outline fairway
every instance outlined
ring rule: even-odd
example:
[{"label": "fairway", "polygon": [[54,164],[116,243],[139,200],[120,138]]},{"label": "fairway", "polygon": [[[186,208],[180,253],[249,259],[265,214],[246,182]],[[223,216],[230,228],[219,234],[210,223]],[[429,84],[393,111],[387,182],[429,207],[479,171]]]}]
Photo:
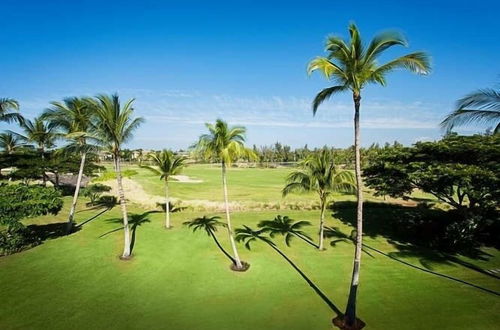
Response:
[{"label": "fairway", "polygon": [[[173,230],[163,229],[163,213],[153,213],[136,229],[133,260],[125,262],[118,260],[123,238],[119,208],[115,207],[83,225],[80,231],[68,236],[50,240],[30,250],[0,259],[1,295],[4,303],[0,312],[0,329],[30,328],[49,329],[86,328],[99,329],[141,328],[196,329],[330,329],[333,313],[286,261],[263,243],[257,242],[250,251],[240,248],[242,259],[252,264],[248,272],[236,273],[229,270],[229,262],[204,232],[193,233],[180,223],[202,214],[189,212],[173,213]],[[364,255],[363,280],[360,290],[359,315],[368,325],[368,329],[496,329],[499,322],[500,298],[467,286],[415,270],[378,254]],[[349,285],[349,273],[352,265],[353,245],[343,241],[321,253],[298,239],[288,249],[279,237],[275,240],[287,255],[341,310],[345,308]],[[499,291],[500,285],[498,280],[452,262],[437,260],[427,251],[414,248],[404,251],[403,260]],[[244,224],[254,227],[258,221],[273,218],[278,212],[236,212],[232,218],[236,228]],[[300,220],[309,220],[315,225],[308,228],[308,233],[315,239],[318,211],[288,211],[279,213]],[[500,268],[500,252],[489,249],[487,261],[463,259],[485,269]],[[365,243],[387,252],[398,252],[396,248],[383,237],[373,235],[366,238]],[[66,198],[65,207],[57,217],[42,217],[30,221],[40,224],[64,222],[68,203]],[[338,227],[347,235],[353,228],[329,216],[326,225]],[[78,211],[77,222],[82,223],[103,210]],[[217,234],[224,247],[228,248],[226,231]],[[145,213],[144,209],[132,206],[130,214]]]}]

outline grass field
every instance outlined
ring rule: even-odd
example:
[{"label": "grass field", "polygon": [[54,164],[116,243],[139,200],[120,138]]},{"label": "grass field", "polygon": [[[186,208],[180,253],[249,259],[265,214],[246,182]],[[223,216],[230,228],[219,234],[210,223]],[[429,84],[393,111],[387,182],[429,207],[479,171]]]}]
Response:
[{"label": "grass field", "polygon": [[[132,261],[118,260],[122,245],[119,207],[115,208],[83,224],[80,231],[68,236],[48,240],[38,247],[0,259],[1,296],[0,329],[253,329],[330,329],[333,313],[298,274],[274,251],[262,243],[255,244],[250,252],[240,247],[241,257],[252,265],[247,273],[236,273],[229,270],[228,261],[205,233],[191,233],[180,223],[202,214],[182,212],[173,214],[174,229],[168,231],[162,228],[163,214],[155,212],[146,217],[149,221],[137,227]],[[497,329],[500,322],[500,298],[473,288],[419,271],[377,254],[370,256],[364,253],[359,298],[359,316],[368,324],[367,329]],[[351,243],[340,243],[324,252],[319,252],[300,241],[295,241],[289,249],[277,238],[278,245],[323,291],[342,311],[345,307],[351,271],[353,248]],[[401,252],[399,247],[382,236],[372,233],[366,237],[366,243],[383,251],[397,253],[403,260],[457,277],[500,292],[500,281],[458,264],[438,257],[432,252],[410,247]],[[278,211],[254,212],[235,212],[233,217],[236,228],[243,224],[255,226],[258,221],[274,217]],[[459,259],[485,269],[500,268],[500,252],[489,248],[483,260]],[[68,210],[69,198],[65,198],[65,207],[59,215],[28,220],[28,224],[47,225],[64,221]],[[318,211],[279,211],[284,215],[317,223]],[[77,212],[77,222],[82,223],[103,211],[95,209]],[[330,217],[327,224],[338,228],[348,235],[353,228],[338,220]],[[279,192],[279,179],[271,177],[254,182],[254,189],[267,180]],[[226,232],[220,231],[217,236],[228,249]],[[132,205],[129,213],[140,214],[147,211]],[[188,175],[203,177],[202,171],[192,168]],[[384,208],[372,210],[375,217],[383,217]],[[310,226],[307,231],[315,238],[315,226]],[[138,180],[150,180],[144,175]],[[233,184],[239,181],[233,176]]]},{"label": "grass field", "polygon": [[[285,184],[286,177],[293,170],[289,168],[229,168],[228,173],[228,186],[230,201],[243,202],[280,203],[317,203],[318,198],[316,193],[293,194],[283,197],[281,191]],[[195,200],[224,201],[221,189],[221,167],[216,165],[190,165],[183,170],[182,174],[201,181],[200,183],[190,183],[171,181],[171,196],[183,200]],[[138,182],[148,194],[162,196],[164,195],[164,185],[157,175],[148,170],[135,165],[125,165],[124,168],[135,170],[138,174],[132,177],[134,181]],[[355,200],[355,196],[337,193],[332,195],[333,200]],[[416,192],[413,197],[429,201],[437,201],[432,195]],[[376,197],[366,189],[365,198],[370,201],[384,201],[384,197]],[[389,202],[394,199],[386,198]],[[112,169],[108,166],[108,170]]]}]

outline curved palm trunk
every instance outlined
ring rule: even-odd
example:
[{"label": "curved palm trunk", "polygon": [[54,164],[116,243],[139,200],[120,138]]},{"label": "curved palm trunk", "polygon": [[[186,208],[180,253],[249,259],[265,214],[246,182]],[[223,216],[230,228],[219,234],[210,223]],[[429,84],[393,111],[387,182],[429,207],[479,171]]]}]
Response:
[{"label": "curved palm trunk", "polygon": [[324,215],[326,206],[326,202],[324,197],[321,197],[321,206],[320,221],[319,240],[319,244],[318,249],[321,250],[319,251],[324,250]]},{"label": "curved palm trunk", "polygon": [[117,178],[119,198],[119,200],[122,212],[123,219],[124,237],[124,248],[122,258],[129,258],[131,254],[131,249],[130,230],[128,222],[128,218],[124,193],[122,181],[121,168],[120,163],[120,159],[119,155],[115,155],[115,170]]},{"label": "curved palm trunk", "polygon": [[77,179],[75,190],[71,207],[68,219],[67,230],[69,232],[71,231],[74,225],[74,216],[76,208],[77,201],[79,194],[81,182],[83,174],[83,171],[86,159],[86,153],[82,152],[81,157],[81,161]]},{"label": "curved palm trunk", "polygon": [[354,126],[355,132],[355,171],[357,186],[357,219],[355,252],[350,290],[345,315],[345,323],[350,326],[354,326],[356,321],[356,303],[357,291],[359,283],[360,266],[362,250],[362,236],[363,214],[363,198],[362,194],[363,184],[361,175],[360,154],[360,138],[359,115],[361,96],[357,93],[353,93],[353,98],[355,106]]},{"label": "curved palm trunk", "polygon": [[170,211],[169,198],[169,194],[168,179],[166,179],[165,182],[165,193],[166,209],[165,227],[166,229],[170,229],[171,228],[170,221]]},{"label": "curved palm trunk", "polygon": [[227,227],[229,238],[233,252],[234,257],[237,269],[238,268],[243,268],[241,261],[239,257],[235,241],[233,235],[231,224],[229,208],[228,195],[227,189],[226,166],[224,162],[222,162],[222,176],[223,184],[224,198],[225,208]]}]

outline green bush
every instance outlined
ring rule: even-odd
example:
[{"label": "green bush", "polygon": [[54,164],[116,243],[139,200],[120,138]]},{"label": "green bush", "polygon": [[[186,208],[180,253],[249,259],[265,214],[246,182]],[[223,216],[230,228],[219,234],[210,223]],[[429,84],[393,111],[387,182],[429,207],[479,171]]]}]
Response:
[{"label": "green bush", "polygon": [[63,203],[60,192],[52,187],[19,184],[15,185],[0,185],[0,224],[3,228],[0,232],[0,255],[8,254],[17,252],[25,248],[39,244],[40,240],[33,232],[25,227],[20,221],[22,218],[33,217],[49,214],[56,214],[61,210]]},{"label": "green bush", "polygon": [[[116,173],[113,171],[106,171],[92,181],[96,182],[100,182],[105,181],[112,180],[116,179]],[[122,171],[122,177],[130,178],[131,177],[138,174],[138,172],[134,170],[127,169],[127,170]]]}]

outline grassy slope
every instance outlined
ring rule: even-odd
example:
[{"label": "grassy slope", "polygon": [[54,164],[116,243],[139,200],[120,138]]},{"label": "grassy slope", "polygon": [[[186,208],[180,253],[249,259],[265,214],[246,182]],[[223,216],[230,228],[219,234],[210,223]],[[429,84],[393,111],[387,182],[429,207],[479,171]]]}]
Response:
[{"label": "grassy slope", "polygon": [[[193,234],[179,223],[197,215],[192,213],[178,213],[173,216],[174,229],[169,231],[162,229],[163,214],[150,215],[151,222],[138,227],[133,261],[124,262],[117,259],[122,246],[122,233],[118,231],[99,239],[102,234],[118,227],[119,208],[116,208],[85,224],[82,230],[70,236],[47,241],[43,245],[21,253],[0,259],[0,294],[3,303],[0,312],[0,329],[27,328],[50,329],[84,328],[101,329],[108,328],[229,329],[329,329],[332,313],[288,264],[265,245],[257,242],[252,251],[241,250],[242,258],[252,264],[248,273],[235,273],[228,270],[228,262],[204,233]],[[367,329],[497,329],[500,322],[500,298],[477,290],[414,270],[377,255],[372,258],[364,254],[359,301],[359,315],[368,325]],[[353,249],[351,244],[341,243],[321,253],[296,240],[290,248],[282,248],[340,308],[344,309],[350,277]],[[441,271],[500,291],[499,281],[454,264],[433,263],[434,270]],[[234,213],[235,226],[243,224],[254,226],[259,220],[274,217],[275,212]],[[500,256],[498,251],[489,250],[493,257],[488,261],[473,261],[484,268],[500,268]],[[367,237],[366,242],[385,251],[395,250],[383,237]],[[316,222],[317,212],[286,211],[287,215]],[[56,217],[45,217],[33,220],[38,224],[64,220],[66,209]],[[327,221],[349,234],[351,228],[331,218]],[[76,220],[81,222],[99,211],[78,212]],[[228,242],[222,230],[218,235],[226,247]],[[405,260],[418,264],[417,257],[406,257]],[[309,233],[314,236],[316,228],[309,228]],[[145,211],[131,207],[133,213]]]}]

